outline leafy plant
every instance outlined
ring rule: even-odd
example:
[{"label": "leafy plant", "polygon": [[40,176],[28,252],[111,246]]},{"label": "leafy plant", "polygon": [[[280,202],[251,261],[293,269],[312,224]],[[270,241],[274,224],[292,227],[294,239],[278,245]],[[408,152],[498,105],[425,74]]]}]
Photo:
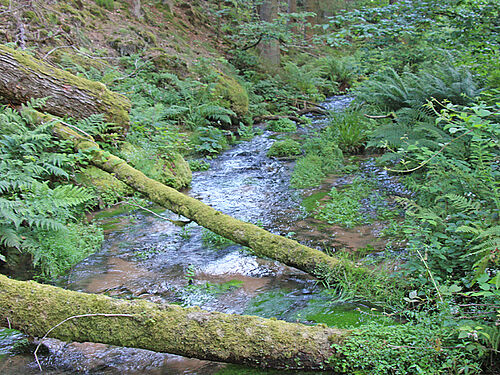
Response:
[{"label": "leafy plant", "polygon": [[280,118],[282,119],[274,120],[270,121],[268,127],[269,130],[277,132],[293,132],[297,130],[297,127],[294,121],[291,120],[286,118]]},{"label": "leafy plant", "polygon": [[306,155],[298,159],[291,177],[291,186],[295,188],[304,188],[319,185],[326,175],[335,171],[341,168],[343,164],[343,154],[336,142],[336,135],[328,128],[318,135],[311,137],[304,143],[303,147]]},{"label": "leafy plant", "polygon": [[111,11],[114,10],[114,0],[95,0],[96,4]]},{"label": "leafy plant", "polygon": [[302,153],[301,149],[300,144],[292,139],[289,138],[282,141],[275,141],[268,151],[267,154],[268,157],[288,157],[300,155]]},{"label": "leafy plant", "polygon": [[202,231],[202,241],[205,246],[215,249],[222,249],[233,244],[234,244],[234,242],[228,239],[209,230],[204,228]]},{"label": "leafy plant", "polygon": [[356,92],[358,101],[366,103],[385,114],[389,112],[407,108],[419,109],[433,98],[439,101],[448,100],[455,104],[467,104],[479,93],[470,73],[464,69],[458,69],[450,65],[435,66],[431,71],[423,70],[416,74],[406,71],[400,74],[391,68],[384,70],[358,88]]},{"label": "leafy plant", "polygon": [[[77,259],[79,254],[86,254],[89,248],[95,249],[94,245],[84,248],[72,246],[66,254],[49,254],[45,246],[47,238],[55,238],[61,233],[67,233],[59,239],[68,236],[68,224],[76,221],[84,205],[96,199],[91,191],[74,185],[61,183],[61,181],[69,178],[71,169],[78,158],[70,152],[69,144],[55,139],[50,132],[52,125],[51,121],[32,129],[33,122],[30,116],[30,110],[35,103],[30,103],[27,109],[18,114],[1,106],[0,110],[0,118],[3,124],[7,121],[15,126],[10,127],[10,133],[0,135],[0,172],[4,178],[0,182],[0,245],[3,249],[14,248],[32,254],[35,265],[39,267],[43,275],[52,276],[66,269],[71,262],[68,258]],[[74,228],[83,232],[83,227]]]},{"label": "leafy plant", "polygon": [[221,129],[216,128],[212,126],[207,126],[205,127],[199,127],[196,131],[191,138],[192,145],[194,150],[199,153],[206,155],[213,155],[217,154],[227,147],[228,145],[226,137],[224,133]]},{"label": "leafy plant", "polygon": [[359,152],[364,146],[368,136],[368,132],[370,128],[370,125],[366,118],[360,112],[349,110],[339,113],[331,111],[329,118],[329,123],[330,131],[333,132],[340,148],[343,152],[354,153]]}]

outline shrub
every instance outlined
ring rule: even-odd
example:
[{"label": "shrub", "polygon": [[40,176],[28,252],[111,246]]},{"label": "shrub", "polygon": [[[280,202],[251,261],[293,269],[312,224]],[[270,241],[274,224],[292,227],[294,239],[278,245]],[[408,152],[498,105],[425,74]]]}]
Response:
[{"label": "shrub", "polygon": [[267,153],[267,157],[285,157],[296,156],[301,154],[301,150],[300,145],[298,142],[291,139],[287,139],[282,141],[276,141],[270,148]]},{"label": "shrub", "polygon": [[270,121],[268,127],[269,130],[277,132],[293,132],[297,130],[297,127],[294,121],[291,120],[286,118],[281,118],[281,119]]},{"label": "shrub", "polygon": [[111,11],[114,10],[114,0],[95,0],[96,4],[106,9]]},{"label": "shrub", "polygon": [[344,152],[355,153],[360,151],[364,147],[370,126],[369,122],[360,112],[354,111],[345,111],[347,112],[338,113],[334,112],[330,113],[329,126],[338,143],[338,145]]}]

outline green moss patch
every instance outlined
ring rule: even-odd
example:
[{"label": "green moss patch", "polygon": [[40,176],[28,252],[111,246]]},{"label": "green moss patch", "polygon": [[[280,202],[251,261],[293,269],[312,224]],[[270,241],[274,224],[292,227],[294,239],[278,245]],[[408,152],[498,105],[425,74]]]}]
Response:
[{"label": "green moss patch", "polygon": [[282,141],[276,141],[270,148],[267,153],[267,157],[286,157],[297,156],[301,154],[301,148],[298,142],[291,139],[287,139]]},{"label": "green moss patch", "polygon": [[91,166],[84,169],[79,173],[77,175],[76,180],[80,183],[95,190],[99,198],[99,206],[104,207],[112,205],[124,199],[124,197],[132,195],[134,191],[124,183],[109,173],[102,170],[94,166]]},{"label": "green moss patch", "polygon": [[147,176],[176,189],[182,189],[189,186],[192,178],[192,174],[188,164],[181,155],[175,152],[169,155],[158,155],[140,147],[129,143],[125,143],[120,151],[121,156],[130,164],[141,171]]}]

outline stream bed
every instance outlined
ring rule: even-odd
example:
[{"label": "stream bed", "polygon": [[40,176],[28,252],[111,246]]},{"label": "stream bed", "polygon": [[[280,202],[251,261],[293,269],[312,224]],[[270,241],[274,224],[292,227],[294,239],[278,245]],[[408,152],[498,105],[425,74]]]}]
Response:
[{"label": "stream bed", "polygon": [[[105,227],[106,238],[101,251],[92,255],[76,266],[56,284],[67,289],[130,299],[139,298],[161,303],[175,303],[185,306],[199,306],[207,310],[236,314],[250,314],[309,324],[320,322],[340,327],[355,326],[374,318],[369,315],[371,305],[343,303],[342,298],[322,286],[313,278],[307,274],[274,261],[253,256],[249,250],[232,243],[193,223],[172,223],[184,219],[168,211],[156,213],[139,210],[99,219]],[[274,233],[289,236],[310,246],[354,249],[372,246],[383,248],[385,243],[377,237],[381,229],[378,223],[347,229],[337,226],[320,227],[301,204],[303,195],[323,194],[333,186],[345,183],[342,176],[332,176],[319,188],[306,191],[295,191],[288,186],[294,162],[267,158],[266,152],[275,140],[276,133],[264,131],[250,141],[240,143],[210,162],[211,166],[208,171],[193,173],[192,187],[188,194],[233,217],[259,225]],[[44,342],[40,360],[46,374],[214,374],[231,373],[225,364],[190,359],[168,354],[89,343],[65,343],[48,338]],[[31,355],[15,355],[17,348],[27,344],[23,335],[5,330],[0,332],[0,374],[37,374],[39,370]],[[346,97],[336,97],[324,103],[331,110],[343,110],[351,101]],[[325,119],[316,118],[312,126],[321,127]],[[375,167],[368,167],[366,174],[376,171]]]}]

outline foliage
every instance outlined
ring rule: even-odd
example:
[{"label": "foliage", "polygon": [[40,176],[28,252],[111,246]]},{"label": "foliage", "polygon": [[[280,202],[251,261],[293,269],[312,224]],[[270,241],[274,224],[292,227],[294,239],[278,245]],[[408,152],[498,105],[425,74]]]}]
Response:
[{"label": "foliage", "polygon": [[268,129],[275,132],[294,132],[297,130],[297,126],[294,121],[291,120],[287,118],[279,118],[281,119],[269,121]]},{"label": "foliage", "polygon": [[336,83],[336,88],[333,93],[341,92],[352,86],[355,81],[360,74],[360,69],[359,65],[353,57],[338,57],[334,55],[330,55],[316,60],[315,64],[319,65],[320,72],[323,77],[333,83]]},{"label": "foliage", "polygon": [[423,70],[415,74],[407,71],[400,74],[390,68],[377,74],[356,90],[357,101],[366,103],[384,113],[395,111],[405,108],[412,108],[417,110],[433,98],[439,101],[447,100],[456,104],[467,104],[477,95],[478,91],[470,73],[464,69],[458,69],[448,65],[436,66],[431,70]]},{"label": "foliage", "polygon": [[[358,8],[337,13],[325,27],[328,31],[324,37],[330,45],[356,45],[366,52],[363,60],[371,60],[372,64],[388,63],[399,70],[407,66],[421,65],[425,63],[450,60],[450,55],[454,55],[460,62],[486,78],[499,68],[500,63],[495,57],[499,51],[498,5],[495,0],[462,1],[448,0],[444,1],[430,0],[409,1],[405,0],[379,6]],[[383,51],[374,61],[372,57],[380,51]]]},{"label": "foliage", "polygon": [[338,147],[335,138],[337,137],[328,128],[321,133],[311,137],[307,140],[303,146],[306,155],[297,160],[290,182],[292,187],[297,188],[302,188],[318,186],[328,173],[332,173],[342,168],[343,162],[343,153]]},{"label": "foliage", "polygon": [[281,141],[277,141],[273,143],[273,144],[268,151],[267,154],[268,157],[290,157],[299,155],[302,153],[301,148],[299,143],[292,139],[288,138]]},{"label": "foliage", "polygon": [[106,9],[111,11],[114,10],[114,0],[95,0],[96,4],[102,7],[106,8]]},{"label": "foliage", "polygon": [[[47,238],[59,238],[59,242],[68,237],[70,223],[76,221],[84,205],[94,200],[94,196],[89,190],[61,182],[69,178],[73,166],[77,159],[71,152],[70,145],[66,142],[55,139],[51,134],[52,123],[48,122],[32,129],[33,121],[30,116],[30,109],[42,102],[31,102],[26,110],[19,113],[5,107],[0,107],[0,128],[2,132],[0,140],[0,172],[3,178],[0,184],[0,245],[4,248],[16,248],[20,251],[32,254],[34,262],[45,276],[52,276],[64,270],[75,260],[87,253],[90,249],[94,250],[100,241],[95,245],[82,247],[76,246],[68,247],[66,255],[73,259],[68,260],[60,250],[58,254],[46,252]],[[84,234],[84,227],[78,227],[80,234]],[[91,238],[98,232],[86,233]]]},{"label": "foliage", "polygon": [[291,62],[287,62],[284,67],[284,81],[291,87],[293,91],[300,94],[300,96],[308,100],[315,101],[319,101],[325,98],[319,93],[318,87],[324,86],[325,84],[318,71],[316,71],[307,66],[299,66]]},{"label": "foliage", "polygon": [[364,146],[368,136],[370,127],[370,122],[360,112],[353,110],[347,110],[341,113],[335,112],[330,112],[329,117],[329,131],[333,133],[339,147],[343,152],[352,153],[358,153]]},{"label": "foliage", "polygon": [[205,155],[212,155],[217,154],[221,151],[227,148],[228,144],[225,133],[220,129],[210,126],[206,127],[199,127],[196,131],[191,138],[192,145],[194,150],[199,153]]},{"label": "foliage", "polygon": [[[404,229],[410,239],[409,243],[411,251],[418,249],[425,253],[435,278],[440,282],[448,282],[452,280],[469,286],[473,279],[473,268],[481,274],[487,267],[498,267],[498,258],[495,254],[498,243],[498,226],[496,217],[499,207],[498,134],[499,136],[498,107],[487,107],[483,104],[462,108],[449,104],[440,112],[436,121],[453,139],[446,144],[442,150],[432,151],[426,147],[410,146],[401,148],[397,151],[400,162],[397,169],[407,170],[416,165],[417,170],[408,181],[419,194],[418,202],[407,202],[409,219]],[[422,265],[416,260],[409,263],[410,270],[421,270],[415,273],[419,282],[427,282],[426,274],[422,272]]]},{"label": "foliage", "polygon": [[202,241],[205,246],[215,249],[222,249],[230,245],[234,244],[234,242],[228,239],[209,230],[204,228],[202,231]]},{"label": "foliage", "polygon": [[[348,228],[369,223],[376,219],[381,220],[395,217],[399,214],[394,208],[387,204],[387,197],[382,193],[378,191],[366,180],[355,178],[350,185],[337,188],[333,187],[328,195],[330,199],[327,203],[318,207],[315,217],[326,221],[330,224],[337,224]],[[375,212],[368,212],[373,209]]]},{"label": "foliage", "polygon": [[57,231],[43,230],[37,231],[37,238],[38,246],[31,250],[33,258],[33,265],[40,268],[40,276],[48,278],[60,275],[89,255],[100,249],[101,244],[104,238],[102,229],[96,226],[74,223],[68,223],[64,231]]},{"label": "foliage", "polygon": [[472,349],[468,349],[462,340],[457,340],[449,330],[438,322],[427,322],[418,324],[411,323],[389,326],[370,324],[363,326],[358,330],[352,332],[350,336],[340,344],[332,345],[343,361],[336,370],[344,372],[348,369],[355,369],[364,373],[377,374],[424,374],[447,373],[480,373],[478,359],[482,353]]},{"label": "foliage", "polygon": [[206,171],[210,169],[210,164],[207,160],[201,159],[197,159],[199,160],[190,160],[188,161],[190,169],[193,171]]}]

